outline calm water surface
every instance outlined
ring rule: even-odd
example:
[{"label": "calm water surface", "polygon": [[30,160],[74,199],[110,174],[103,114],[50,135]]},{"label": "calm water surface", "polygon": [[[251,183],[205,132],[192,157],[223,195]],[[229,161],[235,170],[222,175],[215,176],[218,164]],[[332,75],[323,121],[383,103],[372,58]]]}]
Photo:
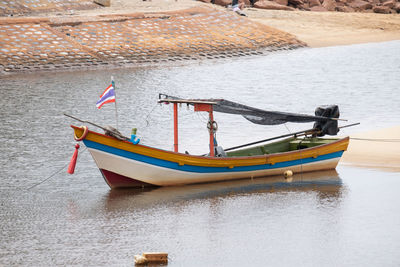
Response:
[{"label": "calm water surface", "polygon": [[[339,165],[336,171],[296,175],[291,182],[279,177],[147,190],[109,190],[88,152],[81,149],[75,175],[67,175],[64,167],[73,153],[74,143],[69,123],[82,124],[62,116],[63,112],[103,125],[115,124],[113,104],[97,110],[94,104],[113,76],[116,81],[120,129],[127,136],[135,126],[143,144],[172,150],[172,111],[170,106],[157,106],[156,101],[159,92],[185,97],[221,97],[260,108],[310,114],[320,104],[339,104],[342,118],[362,123],[360,127],[342,130],[344,135],[358,131],[398,125],[400,120],[400,41],[383,43],[301,50],[224,61],[209,61],[184,66],[20,75],[1,78],[0,123],[1,171],[0,178],[0,266],[52,266],[56,265],[101,266],[133,266],[133,256],[144,251],[167,251],[170,257],[169,266],[292,266],[301,264],[307,266],[400,266],[400,174]],[[220,145],[227,147],[301,129],[311,128],[313,124],[269,126],[249,125],[245,119],[225,114],[214,114],[219,126],[217,137]],[[180,108],[180,150],[203,154],[207,149],[206,115]],[[28,189],[55,173],[53,177],[38,186]]]}]

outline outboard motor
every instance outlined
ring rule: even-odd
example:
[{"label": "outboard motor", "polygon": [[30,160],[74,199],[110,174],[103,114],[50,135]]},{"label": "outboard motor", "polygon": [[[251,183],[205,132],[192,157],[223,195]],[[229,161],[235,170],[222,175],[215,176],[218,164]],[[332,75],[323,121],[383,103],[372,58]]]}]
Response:
[{"label": "outboard motor", "polygon": [[[338,125],[338,121],[336,120],[327,120],[325,121],[318,121],[314,123],[314,128],[318,130],[319,131],[318,136],[323,136],[327,134],[330,135],[336,135],[339,131]],[[315,113],[316,116],[320,116],[330,118],[339,118],[340,115],[338,106],[336,105],[324,105],[316,108]]]}]

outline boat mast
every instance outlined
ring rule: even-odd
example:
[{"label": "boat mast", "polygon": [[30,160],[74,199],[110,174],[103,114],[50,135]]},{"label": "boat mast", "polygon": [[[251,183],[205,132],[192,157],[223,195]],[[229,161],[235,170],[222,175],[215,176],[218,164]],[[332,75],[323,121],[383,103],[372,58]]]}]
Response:
[{"label": "boat mast", "polygon": [[214,128],[215,122],[213,118],[213,104],[205,103],[194,103],[194,111],[196,112],[201,111],[205,111],[209,113],[209,120],[207,126],[207,127],[209,130],[210,137],[209,138],[209,143],[210,151],[209,155],[212,157],[216,156],[215,155],[214,144],[214,134],[215,130]]},{"label": "boat mast", "polygon": [[213,106],[211,105],[209,105],[209,122],[210,126],[209,130],[210,136],[210,157],[214,157],[215,156],[214,141],[214,127],[213,110]]},{"label": "boat mast", "polygon": [[[158,102],[168,104],[173,102],[174,108],[173,106],[174,114],[174,152],[178,152],[178,104],[185,104],[189,105],[189,104],[194,106],[194,111],[196,112],[201,111],[205,111],[209,113],[209,119],[208,126],[210,135],[209,140],[210,153],[208,154],[212,157],[216,156],[215,155],[214,148],[214,134],[216,130],[214,125],[216,124],[213,117],[213,105],[218,104],[215,102],[204,100],[180,99],[167,98],[168,96],[160,94]],[[161,96],[165,96],[165,98],[161,98]]]},{"label": "boat mast", "polygon": [[178,152],[178,103],[173,103],[174,107],[174,152]]}]

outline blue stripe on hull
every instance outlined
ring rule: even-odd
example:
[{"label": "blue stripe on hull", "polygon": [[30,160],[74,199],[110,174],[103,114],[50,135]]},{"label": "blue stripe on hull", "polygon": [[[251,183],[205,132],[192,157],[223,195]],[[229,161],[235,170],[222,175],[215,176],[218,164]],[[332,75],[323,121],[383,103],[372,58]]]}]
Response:
[{"label": "blue stripe on hull", "polygon": [[319,156],[315,158],[311,157],[303,159],[281,162],[273,164],[275,165],[267,164],[247,166],[240,166],[232,168],[226,167],[211,167],[188,165],[184,165],[182,166],[175,162],[154,158],[131,152],[108,146],[95,142],[87,140],[84,140],[84,144],[89,148],[91,148],[125,158],[149,164],[156,166],[161,167],[183,171],[189,172],[200,173],[209,173],[232,172],[236,172],[251,171],[273,169],[281,168],[317,162],[342,157],[343,151],[336,152]]}]

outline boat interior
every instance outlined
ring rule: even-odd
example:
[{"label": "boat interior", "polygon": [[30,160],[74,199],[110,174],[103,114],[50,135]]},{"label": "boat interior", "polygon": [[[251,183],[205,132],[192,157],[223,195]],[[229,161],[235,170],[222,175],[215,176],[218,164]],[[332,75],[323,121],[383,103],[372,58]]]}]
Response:
[{"label": "boat interior", "polygon": [[238,149],[233,151],[226,152],[226,156],[229,157],[257,156],[260,155],[280,153],[285,152],[294,151],[302,149],[309,148],[331,143],[338,140],[333,138],[328,139],[324,138],[307,137],[303,138],[296,138],[292,137],[279,141],[257,146],[254,146],[242,149]]}]

